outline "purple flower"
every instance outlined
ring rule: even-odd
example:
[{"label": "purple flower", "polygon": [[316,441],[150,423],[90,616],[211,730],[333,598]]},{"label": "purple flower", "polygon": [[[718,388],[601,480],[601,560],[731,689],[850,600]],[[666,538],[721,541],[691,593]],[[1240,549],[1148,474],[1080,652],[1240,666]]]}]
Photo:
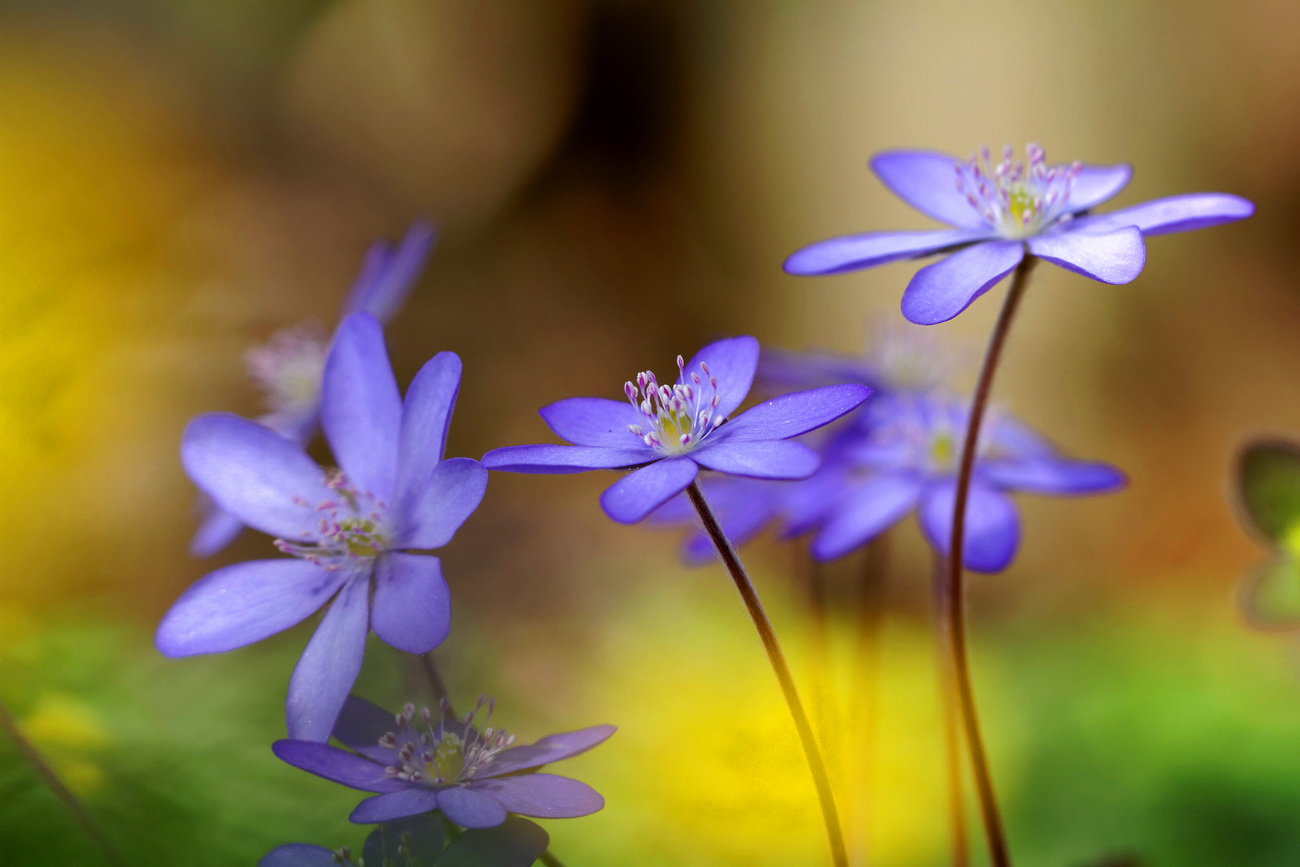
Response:
[{"label": "purple flower", "polygon": [[635,523],[693,482],[701,468],[750,478],[791,479],[807,477],[817,469],[819,458],[811,448],[788,439],[826,424],[860,406],[871,390],[858,384],[834,385],[778,396],[729,419],[750,390],[758,362],[759,344],[752,336],[721,340],[703,348],[688,364],[678,357],[679,376],[674,386],[660,384],[652,372],[643,372],[625,386],[626,402],[593,397],[568,398],[539,410],[551,430],[576,445],[528,445],[495,449],[483,457],[483,465],[490,469],[531,473],[568,473],[599,469],[635,469],[606,490],[600,500],[609,517],[623,523]]},{"label": "purple flower", "polygon": [[471,830],[460,834],[447,846],[442,822],[436,816],[422,815],[379,825],[366,837],[360,860],[354,860],[352,851],[346,847],[332,851],[319,846],[298,843],[279,846],[259,860],[258,867],[361,867],[431,867],[474,864],[483,867],[529,867],[545,850],[549,842],[548,834],[537,824],[515,816],[492,828]]},{"label": "purple flower", "polygon": [[[249,350],[245,355],[250,377],[261,390],[271,411],[256,420],[304,447],[314,436],[319,422],[321,383],[329,335],[318,323],[305,323],[276,332],[267,343]],[[385,324],[404,302],[430,255],[436,232],[427,222],[414,223],[394,251],[387,242],[377,242],[368,249],[361,272],[348,294],[342,313],[366,312]],[[205,499],[200,526],[191,542],[190,549],[195,556],[211,556],[226,547],[245,526],[237,517]]]},{"label": "purple flower", "polygon": [[191,478],[218,505],[252,527],[277,537],[276,546],[293,558],[239,563],[213,571],[187,590],[165,616],[155,637],[158,650],[171,657],[226,651],[255,642],[298,623],[329,602],[328,609],[292,675],[287,704],[288,731],[296,738],[325,740],[360,668],[368,628],[397,649],[423,654],[441,643],[449,631],[450,599],[438,557],[411,552],[443,547],[480,503],[487,483],[487,471],[470,458],[442,459],[448,425],[459,387],[461,364],[454,352],[436,354],[414,377],[404,405],[386,355],[381,325],[369,314],[355,312],[342,322],[327,357],[322,394],[322,424],[341,470],[332,473],[320,468],[300,446],[264,426],[230,414],[202,414],[187,426],[181,448],[182,461]]},{"label": "purple flower", "polygon": [[806,276],[834,274],[937,253],[952,254],[917,271],[904,293],[901,306],[906,319],[926,326],[950,320],[1012,271],[1029,254],[1102,282],[1120,284],[1134,280],[1145,262],[1144,236],[1202,228],[1249,217],[1255,206],[1240,197],[1219,193],[1186,194],[1154,200],[1099,216],[1087,212],[1114,196],[1129,182],[1130,166],[1047,165],[1042,149],[1031,143],[1027,148],[1028,164],[1013,161],[1010,146],[995,164],[987,149],[965,161],[937,152],[914,150],[887,151],[872,158],[871,166],[883,183],[906,203],[951,228],[934,231],[880,232],[841,236],[811,245],[792,254],[783,265],[787,273]]},{"label": "purple flower", "polygon": [[[816,559],[825,561],[846,555],[915,510],[929,544],[946,557],[950,540],[958,464],[969,413],[968,403],[939,395],[902,395],[872,402],[865,432],[851,431],[844,448],[839,494],[822,520],[810,549]],[[1019,516],[1010,491],[1073,496],[1115,490],[1125,483],[1122,472],[1106,464],[1065,459],[1037,435],[1005,415],[994,415],[985,426],[979,440],[967,511],[965,566],[977,572],[995,572],[1004,569],[1014,557],[1020,540]]]},{"label": "purple flower", "polygon": [[[360,802],[349,817],[356,823],[384,822],[438,810],[453,823],[470,829],[499,826],[510,813],[543,818],[571,818],[595,813],[605,805],[601,795],[580,781],[536,770],[541,766],[585,752],[611,737],[616,727],[607,724],[549,736],[531,745],[513,746],[514,737],[489,725],[493,703],[481,697],[473,712],[459,719],[408,704],[396,717],[368,702],[350,695],[332,733],[348,750],[309,740],[281,740],[272,745],[276,756],[293,766],[341,784],[377,794]],[[473,723],[482,709],[488,710],[481,729]]]}]

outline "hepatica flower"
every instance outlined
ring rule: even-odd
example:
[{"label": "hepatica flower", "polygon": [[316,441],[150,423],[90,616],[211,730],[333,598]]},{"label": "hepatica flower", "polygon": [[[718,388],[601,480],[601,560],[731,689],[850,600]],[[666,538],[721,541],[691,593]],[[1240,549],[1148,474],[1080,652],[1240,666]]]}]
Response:
[{"label": "hepatica flower", "polygon": [[642,372],[624,387],[626,401],[592,397],[566,398],[539,411],[551,430],[576,445],[527,445],[495,449],[484,456],[483,465],[490,469],[531,473],[568,473],[599,469],[634,469],[604,492],[600,502],[611,519],[634,524],[694,481],[701,468],[751,478],[788,479],[807,477],[815,471],[820,460],[814,450],[788,439],[819,427],[857,408],[871,392],[859,384],[832,385],[775,397],[731,418],[748,393],[758,365],[759,344],[752,336],[720,340],[703,348],[689,363],[677,357],[678,376],[673,384],[661,384],[653,372]]},{"label": "hepatica flower", "polygon": [[[482,697],[472,712],[461,718],[451,718],[445,707],[438,714],[409,704],[396,716],[352,695],[344,707],[332,734],[347,750],[308,740],[280,740],[273,745],[274,754],[289,764],[343,785],[377,794],[362,801],[349,816],[356,823],[386,822],[437,810],[454,823],[469,829],[499,826],[511,813],[540,818],[571,818],[592,814],[605,806],[602,796],[581,781],[536,770],[541,766],[585,752],[611,737],[616,727],[603,725],[550,736],[530,745],[515,746],[513,736],[489,725],[493,704]],[[481,711],[487,711],[481,727],[474,724]]]},{"label": "hepatica flower", "polygon": [[810,276],[833,274],[940,253],[949,255],[917,272],[905,290],[901,306],[906,319],[924,326],[950,320],[1010,273],[1028,254],[1104,283],[1129,283],[1141,272],[1145,259],[1144,236],[1202,228],[1249,217],[1254,205],[1240,197],[1219,193],[1195,193],[1162,198],[1097,216],[1089,212],[1125,187],[1131,175],[1130,166],[1048,165],[1042,148],[1030,143],[1026,161],[1016,161],[1009,146],[996,162],[986,148],[966,161],[940,153],[917,150],[886,151],[872,158],[870,165],[882,182],[903,201],[949,228],[934,231],[878,232],[843,236],[819,242],[793,253],[783,265],[789,274]]},{"label": "hepatica flower", "polygon": [[245,646],[296,624],[321,607],[329,605],[291,678],[287,707],[288,730],[293,738],[325,740],[360,668],[368,628],[397,649],[423,654],[441,643],[450,628],[450,598],[438,557],[418,552],[442,547],[481,502],[488,474],[475,460],[443,458],[447,429],[459,387],[461,364],[455,353],[440,352],[418,372],[403,402],[386,355],[381,326],[371,315],[355,312],[342,322],[326,360],[321,411],[324,430],[340,469],[321,469],[298,445],[263,425],[229,414],[200,415],[185,429],[181,459],[192,480],[220,506],[248,525],[276,537],[276,546],[290,558],[240,563],[215,570],[187,590],[165,616],[155,637],[159,650],[170,657],[223,651]]}]

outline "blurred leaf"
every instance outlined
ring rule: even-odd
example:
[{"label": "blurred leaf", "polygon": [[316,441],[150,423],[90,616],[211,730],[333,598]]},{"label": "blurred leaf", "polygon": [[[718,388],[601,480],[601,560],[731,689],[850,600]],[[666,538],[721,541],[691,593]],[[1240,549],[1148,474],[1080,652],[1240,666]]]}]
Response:
[{"label": "blurred leaf", "polygon": [[1259,628],[1271,629],[1300,627],[1300,561],[1290,555],[1285,555],[1257,570],[1243,585],[1241,601],[1244,616],[1250,624]]},{"label": "blurred leaf", "polygon": [[529,867],[545,850],[549,842],[548,834],[539,825],[519,817],[511,816],[501,825],[491,828],[468,830],[459,836],[436,863],[436,867]]},{"label": "blurred leaf", "polygon": [[1238,463],[1238,487],[1240,500],[1252,525],[1270,541],[1294,548],[1300,544],[1300,467],[1300,446],[1280,440],[1250,442],[1242,451]]},{"label": "blurred leaf", "polygon": [[[404,865],[409,862],[421,865],[434,865],[444,846],[444,831],[438,816],[430,813],[383,824],[377,827],[365,840],[362,858],[365,864],[383,867],[387,864]],[[407,860],[398,860],[395,856],[403,843],[407,849]]]}]

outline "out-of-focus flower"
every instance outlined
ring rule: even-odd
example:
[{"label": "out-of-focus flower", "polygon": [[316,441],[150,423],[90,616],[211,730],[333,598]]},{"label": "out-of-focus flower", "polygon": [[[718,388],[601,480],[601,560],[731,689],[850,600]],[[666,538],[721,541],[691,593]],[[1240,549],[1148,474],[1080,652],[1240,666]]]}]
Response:
[{"label": "out-of-focus flower", "polygon": [[[330,335],[317,323],[303,323],[278,331],[264,344],[245,353],[250,377],[262,392],[269,411],[256,420],[303,447],[314,437],[319,421],[322,377]],[[415,222],[395,250],[385,240],[374,243],[367,252],[361,272],[349,292],[342,310],[343,316],[356,312],[366,312],[385,324],[403,304],[430,255],[436,232],[429,223]],[[198,556],[211,556],[226,547],[245,526],[237,517],[205,499],[203,517],[189,548]]]},{"label": "out-of-focus flower", "polygon": [[820,460],[813,449],[789,439],[829,423],[861,405],[871,390],[859,384],[834,385],[778,396],[729,419],[750,390],[758,363],[759,345],[753,337],[734,337],[705,346],[688,364],[678,356],[679,375],[675,385],[662,385],[649,370],[625,385],[626,402],[592,397],[569,398],[545,407],[539,412],[553,432],[577,445],[528,445],[494,449],[482,459],[488,469],[533,473],[569,473],[597,469],[636,468],[602,493],[601,504],[610,518],[623,523],[635,523],[692,483],[701,468],[752,478],[791,479],[807,477],[815,471]]},{"label": "out-of-focus flower", "polygon": [[[272,745],[276,755],[289,764],[338,783],[377,794],[361,802],[349,817],[356,823],[384,822],[438,810],[453,823],[470,829],[500,825],[510,812],[532,817],[563,818],[585,816],[605,806],[601,795],[579,780],[536,771],[540,766],[585,752],[611,737],[616,727],[607,724],[549,736],[531,745],[513,746],[514,737],[489,725],[493,702],[481,697],[474,710],[460,719],[450,717],[445,705],[438,714],[409,704],[396,716],[352,695],[344,707],[332,734],[351,751],[312,741],[282,740]],[[482,728],[475,726],[475,718],[486,708]]]},{"label": "out-of-focus flower", "polygon": [[298,623],[327,602],[331,604],[291,677],[287,706],[288,731],[293,738],[326,740],[359,670],[369,627],[388,645],[413,653],[425,653],[444,641],[450,626],[450,599],[438,557],[410,552],[442,548],[483,499],[488,473],[470,458],[443,459],[447,430],[459,387],[461,364],[455,353],[440,352],[418,372],[403,402],[386,355],[381,326],[370,314],[354,313],[341,324],[326,361],[321,409],[322,424],[341,471],[330,473],[318,466],[301,447],[263,425],[229,414],[206,414],[191,421],[182,440],[182,460],[193,481],[218,504],[242,521],[277,538],[276,546],[293,558],[244,562],[215,570],[187,590],[165,616],[156,635],[156,647],[168,657],[220,652],[247,645]]},{"label": "out-of-focus flower", "polygon": [[1196,193],[1157,199],[1100,216],[1087,213],[1115,195],[1129,182],[1130,166],[1047,165],[1042,148],[1030,143],[1027,162],[1014,161],[1010,146],[996,163],[986,148],[966,161],[941,153],[918,150],[885,151],[869,163],[882,182],[904,202],[951,228],[935,231],[877,232],[842,236],[815,243],[792,254],[783,265],[789,274],[810,276],[833,274],[939,253],[952,254],[916,272],[902,298],[903,315],[914,323],[928,325],[950,320],[1019,265],[1028,254],[1104,283],[1121,284],[1135,280],[1145,263],[1144,236],[1202,228],[1249,217],[1255,209],[1249,201],[1226,193]]},{"label": "out-of-focus flower", "polygon": [[259,860],[258,867],[403,867],[437,867],[441,864],[476,865],[483,867],[529,867],[546,849],[549,839],[545,831],[534,823],[514,816],[494,828],[471,830],[459,835],[446,847],[443,826],[436,816],[422,815],[383,824],[367,835],[360,860],[354,860],[351,850],[346,847],[332,851],[319,846],[298,843],[279,846]]},{"label": "out-of-focus flower", "polygon": [[1300,627],[1300,444],[1280,439],[1265,439],[1249,443],[1242,449],[1237,463],[1236,494],[1243,522],[1271,551],[1271,560],[1254,570],[1242,586],[1241,603],[1246,620],[1256,627],[1268,629],[1289,629]]}]

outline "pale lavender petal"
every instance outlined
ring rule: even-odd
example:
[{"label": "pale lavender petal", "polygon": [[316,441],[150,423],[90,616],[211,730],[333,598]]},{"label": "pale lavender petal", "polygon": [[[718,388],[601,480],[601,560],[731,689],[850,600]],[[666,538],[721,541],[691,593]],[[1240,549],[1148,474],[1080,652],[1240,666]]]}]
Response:
[{"label": "pale lavender petal", "polygon": [[384,255],[373,272],[367,274],[373,266],[368,255],[362,278],[358,280],[347,302],[345,312],[365,311],[382,323],[387,322],[405,301],[430,255],[437,232],[428,222],[418,221],[411,226],[395,251]]},{"label": "pale lavender petal", "polygon": [[1009,274],[1024,258],[1024,244],[1018,241],[990,241],[973,245],[919,270],[906,288],[901,305],[904,316],[913,323],[925,325],[937,324],[954,318],[977,298]]},{"label": "pale lavender petal", "polygon": [[332,851],[321,847],[308,844],[294,843],[279,846],[262,857],[257,863],[257,867],[337,867],[338,862],[334,859]]},{"label": "pale lavender petal", "polygon": [[750,390],[757,368],[760,351],[758,341],[749,335],[716,341],[702,348],[686,365],[684,373],[688,379],[692,373],[700,373],[700,363],[705,363],[709,369],[710,375],[717,379],[719,403],[715,411],[715,416],[728,416],[738,408]]},{"label": "pale lavender petal", "polygon": [[501,752],[487,768],[493,776],[536,767],[583,753],[608,739],[617,730],[615,725],[598,725],[574,731],[547,736],[533,744],[514,747]]},{"label": "pale lavender petal", "polygon": [[842,465],[828,465],[824,457],[822,468],[814,475],[791,485],[784,494],[783,509],[785,513],[784,525],[781,530],[781,537],[788,539],[801,535],[820,523],[835,505],[845,486],[845,472]]},{"label": "pale lavender petal", "polygon": [[921,150],[898,150],[879,153],[870,160],[871,168],[888,188],[908,205],[940,222],[969,229],[984,229],[986,224],[982,216],[957,188],[959,159],[946,154]]},{"label": "pale lavender petal", "polygon": [[627,430],[630,424],[644,424],[644,417],[629,402],[592,397],[576,397],[562,400],[542,408],[539,413],[551,430],[564,439],[578,445],[622,449],[639,443],[639,438]]},{"label": "pale lavender petal", "polygon": [[189,545],[189,552],[196,557],[207,557],[219,552],[233,541],[244,527],[244,523],[232,514],[218,507],[209,500],[207,510]]},{"label": "pale lavender petal", "polygon": [[616,521],[627,524],[637,523],[664,502],[687,487],[697,477],[698,465],[688,457],[676,457],[661,460],[641,468],[623,477],[607,489],[600,498],[601,504],[608,515]]},{"label": "pale lavender petal", "polygon": [[840,384],[824,386],[783,395],[756,405],[736,416],[710,435],[706,442],[742,442],[786,439],[811,431],[843,416],[860,406],[872,392],[865,386],[857,384]]},{"label": "pale lavender petal", "polygon": [[409,387],[402,411],[398,444],[397,473],[397,488],[392,496],[399,510],[406,510],[423,492],[429,476],[439,464],[443,457],[449,424],[456,402],[462,370],[461,359],[453,352],[440,352],[423,365]]},{"label": "pale lavender petal", "polygon": [[811,544],[810,552],[815,559],[823,562],[844,556],[883,532],[914,509],[920,496],[921,486],[916,479],[904,476],[879,475],[860,482],[842,504],[836,508],[820,529]]},{"label": "pale lavender petal", "polygon": [[[998,572],[1007,567],[1014,557],[1019,543],[1019,517],[1014,501],[1002,491],[973,482],[970,488],[966,511],[964,557],[965,567],[980,572]],[[933,485],[923,493],[919,514],[922,530],[933,547],[946,557],[950,549],[956,482],[950,481]]]},{"label": "pale lavender petal", "polygon": [[1108,284],[1124,284],[1132,281],[1141,273],[1145,260],[1145,249],[1142,234],[1137,228],[1130,226],[1107,232],[1077,231],[1050,232],[1029,239],[1027,243],[1032,254],[1076,273]]},{"label": "pale lavender petal", "polygon": [[368,630],[368,610],[369,582],[362,576],[352,576],[344,585],[325,615],[295,668],[291,677],[286,705],[288,736],[296,740],[328,741],[332,729],[360,669]]},{"label": "pale lavender petal", "polygon": [[477,828],[492,827],[500,824],[506,819],[507,809],[493,797],[464,786],[459,786],[437,791],[437,807],[451,822],[466,828]]},{"label": "pale lavender petal", "polygon": [[388,360],[381,325],[369,314],[355,313],[348,316],[339,327],[326,360],[322,391],[322,425],[339,466],[354,485],[385,500],[391,500],[397,462],[398,438],[402,417],[401,397]]},{"label": "pale lavender petal", "polygon": [[239,562],[212,572],[188,588],[165,615],[157,630],[155,642],[159,652],[171,657],[228,651],[260,640],[295,625],[320,608],[338,588],[346,576],[330,572],[298,558]]},{"label": "pale lavender petal", "polygon": [[486,469],[513,472],[562,474],[580,472],[596,469],[613,469],[638,466],[657,459],[660,454],[648,446],[620,449],[597,447],[540,444],[504,447],[489,451],[482,459],[482,464]]},{"label": "pale lavender petal", "polygon": [[439,558],[431,556],[390,552],[379,557],[375,572],[375,584],[371,615],[371,626],[380,639],[399,650],[420,654],[433,650],[443,642],[450,629],[450,593],[441,572]]},{"label": "pale lavender petal", "polygon": [[386,775],[384,765],[322,743],[313,741],[283,739],[272,743],[272,752],[283,761],[297,768],[352,788],[373,792],[391,792],[405,788],[406,784]]},{"label": "pale lavender petal", "polygon": [[706,440],[705,444],[691,454],[695,462],[709,469],[750,478],[775,479],[801,479],[812,475],[821,463],[818,453],[803,443],[787,440],[771,440],[712,443]]},{"label": "pale lavender petal", "polygon": [[430,789],[413,787],[398,791],[377,795],[361,801],[348,817],[351,822],[359,824],[376,824],[426,813],[438,808],[437,797],[438,793]]},{"label": "pale lavender petal", "polygon": [[1244,219],[1252,215],[1255,209],[1251,202],[1235,195],[1219,193],[1192,193],[1157,199],[1094,217],[1087,217],[1080,221],[1081,226],[1089,228],[1100,225],[1106,227],[1135,226],[1146,236],[1199,229]]},{"label": "pale lavender petal", "polygon": [[507,810],[525,816],[544,818],[573,818],[589,815],[604,808],[604,798],[587,784],[570,778],[546,773],[531,773],[517,776],[476,781],[470,784],[474,791],[487,794]]},{"label": "pale lavender petal", "polygon": [[386,765],[391,763],[388,759],[394,751],[379,746],[378,741],[384,734],[396,731],[394,714],[356,695],[349,695],[340,712],[332,732],[332,736],[350,749]]},{"label": "pale lavender petal", "polygon": [[1063,495],[1097,493],[1117,490],[1126,484],[1126,476],[1116,468],[1104,463],[1069,460],[1059,458],[1016,461],[989,460],[978,465],[983,478],[1001,487],[1033,493]]},{"label": "pale lavender petal", "polygon": [[803,276],[829,275],[873,267],[900,260],[916,258],[943,251],[959,245],[987,239],[993,236],[993,231],[987,228],[983,230],[944,230],[909,232],[876,232],[839,236],[815,243],[796,251],[785,260],[783,267],[786,273]]},{"label": "pale lavender petal", "polygon": [[[1085,164],[1075,180],[1068,202],[1068,211],[1073,212],[1088,210],[1108,200],[1120,192],[1128,183],[1132,174],[1132,167],[1126,164],[1103,166]],[[1059,166],[1061,170],[1068,171],[1068,166]]]},{"label": "pale lavender petal", "polygon": [[335,497],[325,484],[324,473],[299,446],[261,425],[231,414],[214,413],[199,416],[190,422],[184,433],[181,448],[182,463],[193,481],[223,509],[248,525],[274,536],[294,539],[314,535],[318,521],[316,506]]},{"label": "pale lavender petal", "polygon": [[488,471],[476,461],[466,458],[455,458],[438,463],[420,489],[412,489],[409,500],[396,518],[400,522],[395,543],[397,547],[433,549],[445,546],[482,501],[488,481]]}]

